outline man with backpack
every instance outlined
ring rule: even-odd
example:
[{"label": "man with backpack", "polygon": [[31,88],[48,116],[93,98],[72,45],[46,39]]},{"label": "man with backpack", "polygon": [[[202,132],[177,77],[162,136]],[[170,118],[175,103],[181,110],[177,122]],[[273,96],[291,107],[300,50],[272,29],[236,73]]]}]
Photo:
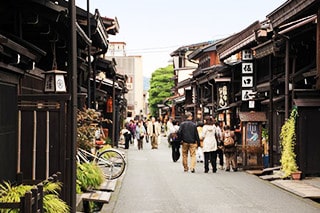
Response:
[{"label": "man with backpack", "polygon": [[235,173],[237,171],[236,156],[236,150],[235,141],[234,137],[235,137],[234,131],[231,131],[230,126],[228,126],[228,125],[224,127],[224,131],[222,135],[223,137],[224,148],[224,152],[226,159],[226,170],[224,171],[230,171],[230,163],[232,168],[232,169]]}]

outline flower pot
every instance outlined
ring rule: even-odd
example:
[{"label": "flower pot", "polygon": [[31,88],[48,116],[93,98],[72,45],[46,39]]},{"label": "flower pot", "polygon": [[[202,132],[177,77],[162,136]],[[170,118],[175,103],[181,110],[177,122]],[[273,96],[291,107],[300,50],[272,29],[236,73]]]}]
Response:
[{"label": "flower pot", "polygon": [[301,176],[302,172],[300,171],[295,171],[297,172],[292,172],[291,175],[292,179],[295,180],[301,180]]}]

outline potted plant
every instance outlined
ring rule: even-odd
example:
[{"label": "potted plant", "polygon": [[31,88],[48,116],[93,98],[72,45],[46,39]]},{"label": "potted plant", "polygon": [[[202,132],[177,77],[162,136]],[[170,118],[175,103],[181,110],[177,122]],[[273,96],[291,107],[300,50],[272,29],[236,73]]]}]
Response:
[{"label": "potted plant", "polygon": [[282,147],[280,163],[281,161],[281,170],[283,173],[283,178],[286,178],[296,174],[300,175],[299,180],[301,177],[301,171],[298,170],[298,167],[296,161],[296,154],[294,150],[295,146],[296,138],[295,128],[296,122],[297,113],[297,109],[295,106],[292,111],[289,118],[284,124],[281,129],[280,138],[281,147]]}]

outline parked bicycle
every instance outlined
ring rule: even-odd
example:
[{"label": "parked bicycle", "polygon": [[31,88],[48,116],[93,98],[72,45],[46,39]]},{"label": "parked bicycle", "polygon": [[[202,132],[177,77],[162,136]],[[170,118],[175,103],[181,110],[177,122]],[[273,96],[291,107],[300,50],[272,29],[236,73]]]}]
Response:
[{"label": "parked bicycle", "polygon": [[105,177],[106,178],[110,180],[115,179],[119,177],[124,173],[126,166],[126,162],[124,154],[119,151],[119,150],[112,148],[100,151],[101,150],[97,150],[96,154],[93,154],[83,149],[79,148],[78,147],[77,157],[77,161],[81,163],[82,162],[88,163],[94,161],[98,167],[100,167]]}]

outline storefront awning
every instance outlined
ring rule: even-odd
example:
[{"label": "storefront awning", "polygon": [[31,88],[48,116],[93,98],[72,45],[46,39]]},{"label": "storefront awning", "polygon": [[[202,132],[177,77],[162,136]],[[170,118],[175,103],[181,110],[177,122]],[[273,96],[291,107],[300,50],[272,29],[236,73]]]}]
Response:
[{"label": "storefront awning", "polygon": [[183,106],[186,108],[194,108],[195,106],[195,104],[187,104]]},{"label": "storefront awning", "polygon": [[219,53],[220,60],[223,60],[231,56],[240,51],[248,46],[253,42],[255,42],[256,36],[254,32],[260,28],[260,24],[258,20],[248,27],[239,33],[235,35],[227,42],[223,45],[217,49],[218,55]]},{"label": "storefront awning", "polygon": [[240,112],[239,115],[241,121],[244,122],[248,121],[253,122],[259,122],[259,121],[263,122],[267,121],[266,115],[265,112],[256,112],[252,111],[254,112]]},{"label": "storefront awning", "polygon": [[256,91],[259,92],[265,92],[270,90],[270,84],[271,86],[270,82],[263,82],[265,83],[258,84],[256,87]]},{"label": "storefront awning", "polygon": [[[275,97],[272,99],[273,103],[275,103],[281,101],[285,99],[285,96],[284,95],[280,95],[282,96]],[[271,99],[267,99],[260,102],[262,103],[260,104],[264,105],[269,104],[270,100]]]},{"label": "storefront awning", "polygon": [[294,99],[293,101],[296,106],[301,107],[319,107],[320,105],[320,99]]},{"label": "storefront awning", "polygon": [[318,1],[316,0],[305,0],[303,1],[288,1],[286,2],[278,8],[271,13],[266,16],[271,22],[273,28],[278,27],[284,23],[291,18],[295,16],[299,13],[300,13],[308,7],[309,7],[314,3]]},{"label": "storefront awning", "polygon": [[257,59],[265,57],[265,56],[273,54],[274,50],[274,46],[272,40],[270,40],[268,41],[263,43],[253,48],[252,48],[255,52],[255,58],[257,58]]}]

